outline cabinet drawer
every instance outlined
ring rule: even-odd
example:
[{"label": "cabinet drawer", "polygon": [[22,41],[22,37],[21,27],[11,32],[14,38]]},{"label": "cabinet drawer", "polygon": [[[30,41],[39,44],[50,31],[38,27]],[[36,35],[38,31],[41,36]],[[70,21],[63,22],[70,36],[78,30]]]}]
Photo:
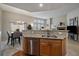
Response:
[{"label": "cabinet drawer", "polygon": [[63,42],[60,40],[55,40],[57,39],[53,40],[49,40],[50,43],[61,44]]},{"label": "cabinet drawer", "polygon": [[40,42],[40,43],[44,42],[42,43],[48,43],[48,40],[41,39]]}]

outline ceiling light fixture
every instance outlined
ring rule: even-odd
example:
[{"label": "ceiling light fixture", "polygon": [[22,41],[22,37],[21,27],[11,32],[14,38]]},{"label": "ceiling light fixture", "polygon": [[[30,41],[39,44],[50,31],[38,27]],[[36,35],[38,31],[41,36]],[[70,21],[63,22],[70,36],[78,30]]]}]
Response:
[{"label": "ceiling light fixture", "polygon": [[38,5],[41,7],[43,7],[43,4],[41,3]]}]

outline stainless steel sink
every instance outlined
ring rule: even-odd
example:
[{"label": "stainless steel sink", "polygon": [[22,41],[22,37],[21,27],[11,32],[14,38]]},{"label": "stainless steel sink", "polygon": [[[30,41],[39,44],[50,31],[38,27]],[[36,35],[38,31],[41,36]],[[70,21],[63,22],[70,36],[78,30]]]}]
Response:
[{"label": "stainless steel sink", "polygon": [[42,35],[42,37],[48,37],[57,38],[57,35]]}]

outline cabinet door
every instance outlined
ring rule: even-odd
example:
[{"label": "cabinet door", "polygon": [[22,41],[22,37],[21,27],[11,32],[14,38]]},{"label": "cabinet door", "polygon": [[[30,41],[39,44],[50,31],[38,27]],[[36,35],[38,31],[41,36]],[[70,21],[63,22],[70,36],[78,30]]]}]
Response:
[{"label": "cabinet door", "polygon": [[39,48],[40,50],[39,46],[40,47],[39,43],[39,39],[34,39],[36,38],[32,39],[34,38],[29,38],[27,44],[28,42],[27,49],[27,53],[28,55],[32,55],[36,56],[39,55]]},{"label": "cabinet door", "polygon": [[62,50],[61,41],[56,42],[58,41],[51,41],[50,44],[50,52],[51,50],[50,55],[53,56],[61,56],[62,54]]},{"label": "cabinet door", "polygon": [[40,53],[39,52],[40,47],[39,42],[40,44],[39,39],[33,39],[32,42],[32,47],[33,45],[32,50],[32,54],[36,56],[39,56]]},{"label": "cabinet door", "polygon": [[50,50],[49,43],[47,41],[43,40],[41,40],[40,43],[40,55],[42,56],[46,56],[50,55]]},{"label": "cabinet door", "polygon": [[23,50],[26,55],[28,52],[28,40],[29,39],[25,38],[23,40]]}]

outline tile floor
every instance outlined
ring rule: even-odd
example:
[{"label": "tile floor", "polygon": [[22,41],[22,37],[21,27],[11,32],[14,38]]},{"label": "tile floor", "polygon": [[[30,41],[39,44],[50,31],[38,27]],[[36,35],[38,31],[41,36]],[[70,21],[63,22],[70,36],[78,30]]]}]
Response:
[{"label": "tile floor", "polygon": [[16,45],[14,47],[9,44],[7,46],[6,42],[7,44],[7,41],[3,42],[1,42],[1,46],[0,49],[1,47],[0,51],[0,55],[3,56],[11,56],[12,55],[19,50],[23,49],[22,48],[21,46],[23,46],[18,44],[20,43],[16,43]]},{"label": "tile floor", "polygon": [[79,56],[79,41],[69,40],[68,39],[67,50],[67,56]]}]

